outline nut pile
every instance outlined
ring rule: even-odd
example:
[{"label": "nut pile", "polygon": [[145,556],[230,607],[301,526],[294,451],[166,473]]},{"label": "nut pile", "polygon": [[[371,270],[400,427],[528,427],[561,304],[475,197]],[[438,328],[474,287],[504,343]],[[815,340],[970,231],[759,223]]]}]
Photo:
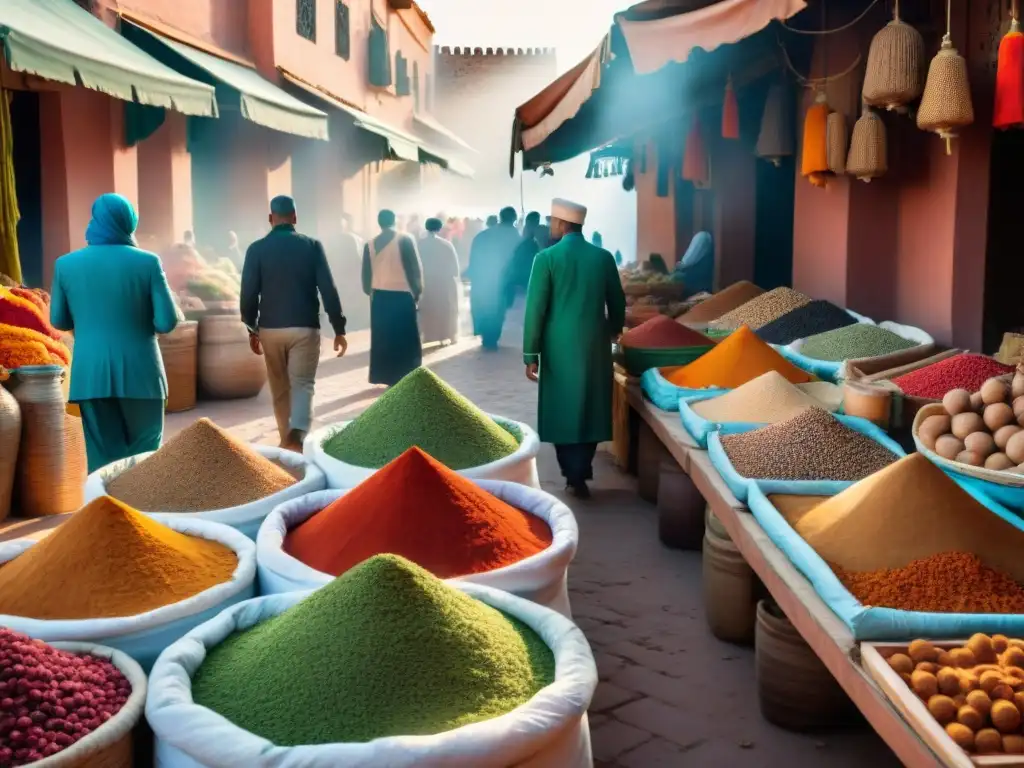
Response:
[{"label": "nut pile", "polygon": [[718,328],[737,328],[745,324],[753,330],[758,330],[786,314],[810,303],[811,298],[790,288],[780,287],[758,296],[717,319],[711,326]]},{"label": "nut pile", "polygon": [[926,447],[944,458],[964,464],[993,470],[1024,474],[1024,370],[1022,365],[1009,383],[1001,378],[989,378],[974,395],[965,389],[955,389],[945,394],[942,403],[945,413],[928,416],[919,426],[917,436]]},{"label": "nut pile", "polygon": [[926,640],[914,640],[904,652],[891,655],[887,661],[928,708],[929,712],[945,729],[947,734],[965,751],[980,755],[1009,754],[1024,755],[1024,735],[1021,730],[1024,711],[1024,641],[996,634],[990,637],[981,633],[973,635],[963,647],[941,648]]},{"label": "nut pile", "polygon": [[821,408],[807,408],[788,420],[745,433],[723,436],[720,442],[737,472],[744,477],[757,479],[857,481],[889,465],[899,458],[890,450],[866,435],[849,428]]}]

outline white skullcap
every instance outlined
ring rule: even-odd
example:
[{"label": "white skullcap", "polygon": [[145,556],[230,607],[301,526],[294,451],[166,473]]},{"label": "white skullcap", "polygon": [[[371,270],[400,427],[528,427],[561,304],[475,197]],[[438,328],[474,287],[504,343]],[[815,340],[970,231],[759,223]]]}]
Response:
[{"label": "white skullcap", "polygon": [[559,198],[555,198],[552,203],[552,218],[560,219],[566,222],[580,225],[584,225],[587,212],[586,207],[564,199]]}]

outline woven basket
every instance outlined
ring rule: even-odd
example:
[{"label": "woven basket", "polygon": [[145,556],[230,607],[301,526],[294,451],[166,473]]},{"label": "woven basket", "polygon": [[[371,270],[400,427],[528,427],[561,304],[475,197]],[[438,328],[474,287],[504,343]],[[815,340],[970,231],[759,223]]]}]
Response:
[{"label": "woven basket", "polygon": [[870,45],[862,92],[862,100],[872,106],[894,110],[905,111],[904,106],[917,99],[922,93],[924,86],[925,45],[922,35],[913,27],[903,22],[897,17],[875,35]]},{"label": "woven basket", "polygon": [[267,373],[263,357],[253,354],[249,346],[248,331],[237,316],[225,315],[204,316],[199,322],[198,380],[201,391],[205,396],[216,399],[239,399],[255,397],[267,382]]},{"label": "woven basket", "polygon": [[769,88],[756,145],[756,156],[772,163],[777,166],[781,165],[782,158],[794,155],[794,133],[791,111],[784,85],[780,82],[775,82]]},{"label": "woven basket", "polygon": [[946,141],[948,155],[951,151],[950,140],[956,137],[958,129],[974,122],[974,114],[966,61],[956,50],[947,35],[943,40],[942,47],[931,62],[924,91],[917,115],[917,125],[920,129],[933,132]]},{"label": "woven basket", "polygon": [[849,150],[849,154],[846,164],[846,172],[860,180],[866,182],[884,175],[887,171],[887,147],[885,126],[879,115],[867,107],[855,124]]},{"label": "woven basket", "polygon": [[6,519],[10,511],[21,435],[22,421],[20,407],[13,395],[0,382],[0,521]]},{"label": "woven basket", "polygon": [[183,322],[172,333],[158,337],[168,382],[168,397],[165,410],[170,413],[185,411],[195,407],[197,398],[198,322]]},{"label": "woven basket", "polygon": [[848,150],[848,136],[846,119],[844,115],[838,112],[833,112],[828,115],[826,128],[827,136],[827,160],[829,170],[835,174],[843,174],[846,170],[846,157]]},{"label": "woven basket", "polygon": [[974,478],[1010,488],[1024,489],[1024,475],[1006,471],[998,471],[969,465],[946,459],[924,446],[919,437],[919,429],[924,420],[933,415],[941,415],[946,413],[944,406],[940,403],[934,403],[925,406],[918,411],[914,419],[912,427],[912,435],[917,450],[942,469],[954,472],[964,476]]},{"label": "woven basket", "polygon": [[15,504],[21,517],[39,517],[73,512],[82,506],[84,484],[87,477],[87,464],[84,435],[81,420],[66,413],[61,381],[65,370],[56,366],[34,366],[19,368],[12,377],[12,391],[20,406],[22,417],[22,435],[17,466],[15,488]]}]

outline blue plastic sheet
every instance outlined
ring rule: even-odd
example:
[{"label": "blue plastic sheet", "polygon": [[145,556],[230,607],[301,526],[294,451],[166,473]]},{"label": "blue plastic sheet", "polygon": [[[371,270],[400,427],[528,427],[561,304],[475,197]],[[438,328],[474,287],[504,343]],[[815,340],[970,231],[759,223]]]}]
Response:
[{"label": "blue plastic sheet", "polygon": [[790,362],[803,370],[812,374],[825,381],[837,384],[843,366],[843,362],[836,362],[820,360],[808,357],[798,353],[787,347],[775,345],[769,345]]},{"label": "blue plastic sheet", "polygon": [[[1024,631],[1024,614],[962,614],[919,612],[864,606],[847,590],[821,557],[793,529],[778,510],[772,505],[763,489],[751,485],[746,503],[757,521],[772,541],[807,579],[820,597],[849,628],[857,641],[905,641],[912,638],[946,639],[954,637],[966,637],[976,632],[997,633],[1019,638]],[[1024,529],[1024,522],[994,501],[975,491],[964,488],[983,505],[1015,527]]]},{"label": "blue plastic sheet", "polygon": [[663,377],[658,369],[653,368],[644,372],[641,377],[641,388],[650,401],[656,405],[659,409],[667,411],[679,411],[679,397],[701,395],[715,396],[731,391],[727,389],[714,387],[702,389],[695,389],[679,387],[671,383]]},{"label": "blue plastic sheet", "polygon": [[943,471],[966,490],[980,493],[985,495],[1019,515],[1024,515],[1024,488],[1004,485],[978,478],[967,476],[943,466],[939,466]]},{"label": "blue plastic sheet", "polygon": [[[720,435],[725,432],[713,432],[707,437],[709,459],[737,499],[742,502],[747,502],[749,488],[755,484],[766,494],[796,494],[830,496],[835,495],[853,485],[855,481],[841,481],[827,480],[805,481],[760,479],[747,478],[740,475],[733,466],[720,441]],[[869,437],[887,448],[900,458],[906,455],[903,449],[877,426],[867,420],[857,417],[835,415],[836,418],[846,426]],[[733,434],[751,431],[759,426],[743,429],[734,426],[728,431]]]}]

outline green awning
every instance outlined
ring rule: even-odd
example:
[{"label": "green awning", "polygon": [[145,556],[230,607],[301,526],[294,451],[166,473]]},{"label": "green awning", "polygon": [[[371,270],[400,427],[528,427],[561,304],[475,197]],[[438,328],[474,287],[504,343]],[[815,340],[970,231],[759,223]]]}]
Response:
[{"label": "green awning", "polygon": [[422,147],[420,151],[420,156],[421,162],[436,164],[454,174],[468,178],[474,178],[474,169],[462,161],[443,150],[440,150],[433,147]]},{"label": "green awning", "polygon": [[328,116],[323,112],[295,98],[250,67],[220,58],[124,20],[125,30],[133,36],[140,34],[153,40],[199,69],[217,83],[230,89],[231,98],[239,97],[240,114],[250,121],[271,129],[313,139],[328,140]]},{"label": "green awning", "polygon": [[326,104],[351,116],[356,126],[383,138],[387,143],[391,153],[395,159],[416,162],[420,162],[420,141],[415,137],[399,129],[395,128],[363,111],[348,105],[327,93],[282,70],[281,73],[285,80],[301,90],[310,94]]},{"label": "green awning", "polygon": [[0,0],[0,36],[6,61],[12,70],[71,85],[78,84],[122,100],[171,109],[190,115],[216,118],[217,110],[214,89],[206,84],[184,76],[161,63],[126,40],[71,0]]}]

